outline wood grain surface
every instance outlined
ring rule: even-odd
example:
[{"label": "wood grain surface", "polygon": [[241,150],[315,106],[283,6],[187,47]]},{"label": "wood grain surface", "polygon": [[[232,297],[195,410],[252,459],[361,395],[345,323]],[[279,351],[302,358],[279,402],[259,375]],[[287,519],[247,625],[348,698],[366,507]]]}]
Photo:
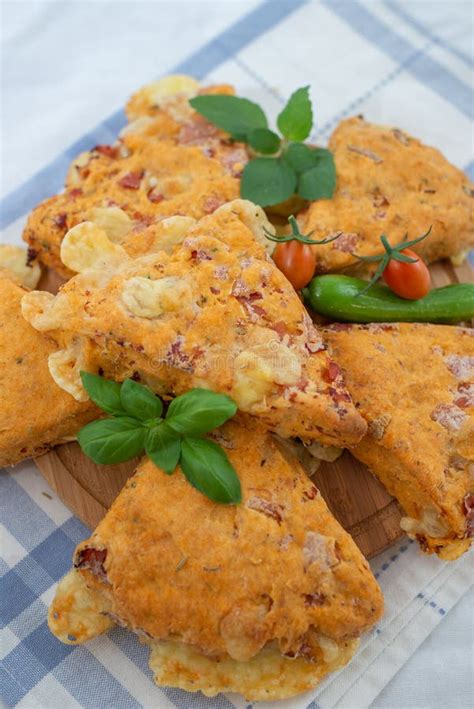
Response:
[{"label": "wood grain surface", "polygon": [[[313,478],[334,515],[354,539],[365,555],[369,558],[385,549],[403,535],[399,525],[402,512],[398,504],[386,491],[363,464],[357,461],[347,451],[334,463],[323,463]],[[91,530],[103,517],[134,468],[135,461],[113,466],[98,466],[84,456],[77,443],[67,443],[36,459],[37,465],[45,478],[61,499]],[[450,262],[435,263],[430,269],[434,286],[441,286],[457,282],[473,282],[472,268],[467,262],[458,267],[453,267]],[[46,273],[39,287],[54,292],[61,283],[53,273]]]}]

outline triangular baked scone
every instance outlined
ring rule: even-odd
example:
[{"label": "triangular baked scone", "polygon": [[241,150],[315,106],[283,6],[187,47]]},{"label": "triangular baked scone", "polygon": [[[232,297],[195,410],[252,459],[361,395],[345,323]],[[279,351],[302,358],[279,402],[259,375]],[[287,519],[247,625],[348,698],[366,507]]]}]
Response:
[{"label": "triangular baked scone", "polygon": [[313,202],[298,218],[305,233],[313,230],[313,238],[319,239],[340,233],[339,238],[329,244],[317,246],[318,272],[335,271],[345,269],[358,263],[352,254],[369,255],[381,253],[380,235],[386,234],[392,244],[398,243],[407,235],[413,239],[423,234],[431,227],[430,236],[413,248],[429,262],[448,257],[456,257],[474,245],[474,186],[463,172],[449,163],[439,151],[397,129],[375,125],[365,121],[360,116],[341,121],[329,140],[329,147],[334,154],[337,174],[337,187],[333,199]]},{"label": "triangular baked scone", "polygon": [[48,358],[57,349],[53,343],[24,320],[21,313],[21,300],[26,290],[13,281],[6,272],[0,272],[0,466],[12,465],[24,459],[45,453],[51,446],[69,439],[74,436],[83,425],[97,416],[98,410],[88,402],[81,403],[55,384],[48,369]]},{"label": "triangular baked scone", "polygon": [[230,395],[242,411],[257,417],[284,437],[298,436],[332,445],[350,445],[360,440],[367,427],[347,394],[339,368],[329,358],[322,340],[294,289],[268,256],[251,229],[255,205],[238,201],[224,206],[181,233],[172,252],[159,251],[132,259],[123,249],[107,252],[107,240],[100,245],[86,233],[67,237],[68,255],[80,270],[81,260],[91,265],[65,284],[56,297],[33,293],[23,299],[23,313],[33,326],[55,338],[62,351],[50,359],[50,369],[56,382],[79,399],[87,398],[79,377],[80,369],[97,372],[120,381],[130,376],[145,382],[158,393],[180,394],[197,385]]},{"label": "triangular baked scone", "polygon": [[474,529],[474,330],[459,327],[421,324],[333,325],[323,333],[331,351],[344,370],[347,386],[368,425],[368,434],[351,451],[353,455],[366,464],[400,502],[407,515],[402,521],[402,528],[428,552],[435,552],[447,559],[456,558],[469,547]]},{"label": "triangular baked scone", "polygon": [[346,664],[356,649],[359,636],[380,618],[383,603],[380,590],[360,550],[332,516],[320,494],[294,458],[287,458],[275,439],[254,425],[251,431],[234,421],[211,434],[225,449],[240,478],[244,500],[237,506],[217,505],[190,486],[179,469],[169,477],[147,460],[142,462],[92,536],[78,546],[74,558],[75,570],[61,581],[49,612],[49,628],[65,643],[82,643],[117,623],[139,634],[151,647],[150,663],[157,683],[213,695],[221,691],[236,691],[253,700],[285,698],[314,687],[326,674]]},{"label": "triangular baked scone", "polygon": [[[41,203],[30,215],[23,236],[30,249],[30,258],[40,260],[68,279],[72,274],[60,260],[60,243],[68,230],[82,221],[96,221],[115,242],[122,242],[127,233],[139,233],[157,219],[178,214],[199,218],[211,213],[220,205],[239,196],[239,178],[247,160],[247,152],[242,144],[229,141],[228,135],[217,129],[192,110],[187,100],[193,95],[210,92],[229,93],[232,89],[226,86],[200,88],[196,81],[189,79],[187,91],[183,87],[183,82],[170,81],[173,76],[143,88],[137,94],[137,108],[148,106],[152,115],[140,116],[126,127],[114,145],[99,145],[80,155],[72,164],[67,175],[65,191]],[[131,118],[139,116],[130,109]]]}]

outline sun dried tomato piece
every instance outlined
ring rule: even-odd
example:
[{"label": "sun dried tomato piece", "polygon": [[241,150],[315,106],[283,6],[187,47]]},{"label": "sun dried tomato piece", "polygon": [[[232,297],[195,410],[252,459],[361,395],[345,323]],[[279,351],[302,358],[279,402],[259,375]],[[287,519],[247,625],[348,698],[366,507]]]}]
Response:
[{"label": "sun dried tomato piece", "polygon": [[305,490],[303,491],[303,495],[306,499],[311,500],[315,499],[319,492],[317,487],[314,484],[309,490]]},{"label": "sun dried tomato piece", "polygon": [[131,189],[135,190],[139,189],[144,173],[143,170],[139,172],[130,172],[124,175],[118,182],[120,186],[126,189]]},{"label": "sun dried tomato piece", "polygon": [[247,502],[247,507],[275,520],[280,526],[282,519],[283,507],[277,503],[273,503],[257,496],[252,496]]},{"label": "sun dried tomato piece", "polygon": [[158,191],[152,188],[148,191],[147,196],[148,200],[152,202],[153,203],[159,203],[165,199],[164,195]]},{"label": "sun dried tomato piece", "polygon": [[337,363],[331,360],[329,360],[327,368],[324,372],[323,375],[324,380],[330,383],[336,380],[341,373],[341,370]]},{"label": "sun dried tomato piece", "polygon": [[118,149],[110,145],[100,144],[94,147],[93,151],[101,154],[113,159],[117,158],[118,154]]},{"label": "sun dried tomato piece", "polygon": [[107,549],[84,548],[79,553],[75,565],[76,568],[87,568],[91,570],[91,572],[100,577],[104,578],[107,576],[103,565],[107,556]]},{"label": "sun dried tomato piece", "polygon": [[59,213],[52,218],[52,220],[56,227],[60,228],[61,229],[65,228],[67,224],[67,214],[65,213]]},{"label": "sun dried tomato piece", "polygon": [[191,253],[191,258],[194,262],[199,263],[203,261],[210,261],[212,260],[212,256],[202,249],[198,250],[192,250]]}]

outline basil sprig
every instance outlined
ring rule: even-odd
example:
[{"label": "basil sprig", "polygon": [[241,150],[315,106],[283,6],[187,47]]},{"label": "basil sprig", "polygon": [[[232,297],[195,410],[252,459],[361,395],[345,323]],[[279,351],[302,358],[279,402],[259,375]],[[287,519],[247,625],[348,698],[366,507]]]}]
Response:
[{"label": "basil sprig", "polygon": [[83,452],[95,462],[101,464],[113,464],[130,460],[145,451],[152,461],[167,474],[172,474],[179,463],[185,477],[193,486],[213,501],[226,504],[238,504],[241,500],[241,488],[239,479],[224,450],[214,442],[201,437],[234,416],[238,408],[230,397],[207,390],[197,388],[177,397],[172,401],[164,418],[162,401],[147,387],[129,379],[120,384],[86,372],[81,372],[82,382],[92,401],[112,417],[98,420],[83,426],[78,435],[78,440]]},{"label": "basil sprig", "polygon": [[329,199],[333,196],[336,184],[336,171],[332,153],[328,149],[315,148],[303,142],[309,137],[313,124],[313,114],[308,85],[295,91],[276,119],[281,136],[269,129],[267,118],[261,107],[247,99],[229,95],[201,95],[190,100],[191,106],[213,124],[229,133],[232,139],[247,143],[255,153],[255,157],[248,162],[242,174],[240,190],[241,196],[265,207],[283,203],[295,194],[306,200]]}]

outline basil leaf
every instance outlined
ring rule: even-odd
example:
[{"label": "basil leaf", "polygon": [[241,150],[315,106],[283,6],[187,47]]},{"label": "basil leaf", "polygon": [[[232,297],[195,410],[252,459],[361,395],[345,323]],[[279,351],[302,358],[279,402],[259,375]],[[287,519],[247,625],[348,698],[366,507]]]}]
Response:
[{"label": "basil leaf", "polygon": [[242,198],[247,199],[263,207],[283,202],[293,195],[296,187],[296,175],[290,166],[280,158],[257,158],[247,163],[242,174],[240,192]]},{"label": "basil leaf", "polygon": [[284,159],[293,169],[298,174],[307,171],[317,164],[316,150],[302,143],[293,143],[289,145],[284,154]]},{"label": "basil leaf", "polygon": [[240,482],[235,470],[221,447],[214,443],[205,439],[187,438],[183,440],[180,464],[183,473],[191,484],[210,499],[218,503],[235,504],[241,502],[241,489]]},{"label": "basil leaf", "polygon": [[333,155],[329,150],[319,148],[314,150],[317,161],[316,166],[305,172],[300,175],[298,185],[298,194],[305,199],[311,200],[322,199],[332,199],[336,185],[336,170]]},{"label": "basil leaf", "polygon": [[141,426],[141,422],[135,419],[123,416],[115,419],[105,419],[92,422],[81,429],[78,435],[78,441],[83,452],[95,462],[101,464],[114,464],[129,460],[140,454],[144,448],[147,429]]},{"label": "basil leaf", "polygon": [[117,416],[122,416],[126,414],[122,404],[120,394],[122,386],[118,383],[81,370],[80,374],[82,383],[90,398],[97,406],[107,413]]},{"label": "basil leaf", "polygon": [[262,154],[271,154],[275,153],[279,150],[281,143],[281,139],[276,133],[266,128],[257,128],[248,135],[248,142],[255,151]]},{"label": "basil leaf", "polygon": [[231,398],[223,394],[219,394],[206,389],[195,388],[174,399],[169,406],[166,419],[166,423],[176,432],[180,434],[194,436],[206,433],[221,425],[236,414],[237,406]]},{"label": "basil leaf", "polygon": [[264,128],[268,126],[266,117],[261,107],[245,98],[226,95],[203,95],[190,99],[189,103],[195,110],[216,126],[228,132],[235,140],[246,141],[247,135],[256,128]]},{"label": "basil leaf", "polygon": [[309,136],[313,121],[313,115],[311,101],[309,95],[309,85],[295,91],[291,96],[282,112],[278,115],[277,122],[278,128],[286,139],[296,141],[303,141]]},{"label": "basil leaf", "polygon": [[163,408],[161,400],[147,387],[136,382],[131,379],[128,379],[123,382],[121,389],[121,402],[127,414],[143,421],[160,418]]},{"label": "basil leaf", "polygon": [[153,462],[167,474],[171,474],[177,466],[181,451],[181,441],[178,435],[168,426],[166,422],[162,422],[154,428],[148,431],[146,439],[145,449],[148,456]]}]

